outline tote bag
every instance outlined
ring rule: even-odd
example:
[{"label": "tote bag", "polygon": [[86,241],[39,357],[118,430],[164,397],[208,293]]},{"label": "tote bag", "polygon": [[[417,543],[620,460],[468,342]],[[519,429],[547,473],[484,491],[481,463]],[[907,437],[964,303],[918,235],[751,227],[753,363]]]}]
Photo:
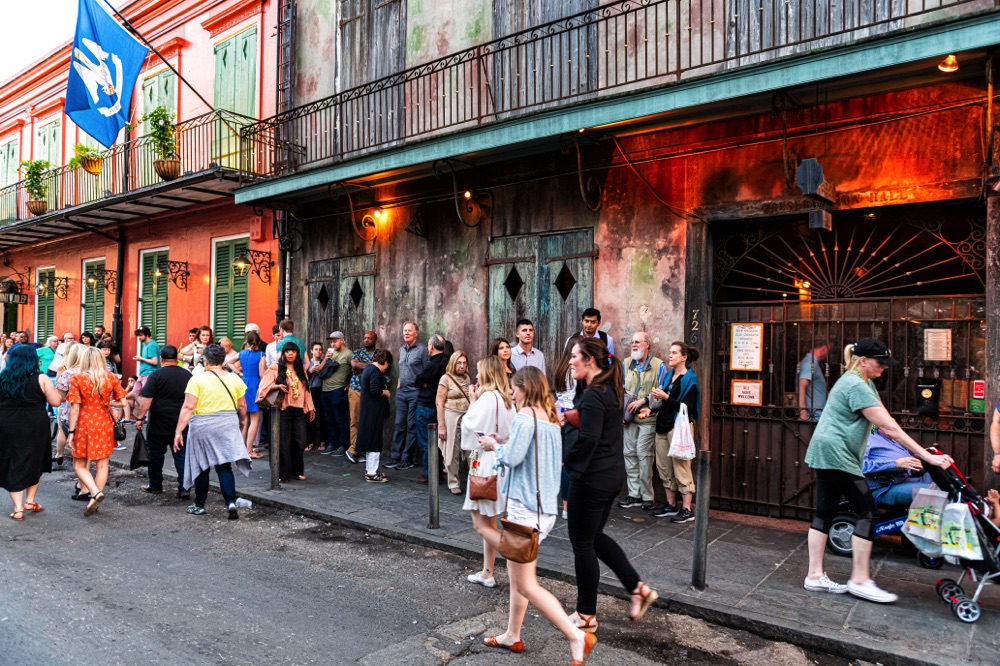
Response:
[{"label": "tote bag", "polygon": [[678,414],[676,417],[668,455],[671,457],[683,460],[692,460],[695,456],[695,446],[686,404],[681,403]]}]

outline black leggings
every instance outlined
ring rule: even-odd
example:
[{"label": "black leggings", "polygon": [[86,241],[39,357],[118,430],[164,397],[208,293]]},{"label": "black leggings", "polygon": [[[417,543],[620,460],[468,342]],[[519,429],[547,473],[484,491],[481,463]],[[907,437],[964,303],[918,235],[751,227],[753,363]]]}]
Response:
[{"label": "black leggings", "polygon": [[825,534],[829,533],[831,522],[838,512],[841,498],[845,498],[858,518],[852,535],[864,540],[872,541],[873,520],[878,507],[865,479],[840,470],[824,469],[816,469],[816,508],[811,527]]}]

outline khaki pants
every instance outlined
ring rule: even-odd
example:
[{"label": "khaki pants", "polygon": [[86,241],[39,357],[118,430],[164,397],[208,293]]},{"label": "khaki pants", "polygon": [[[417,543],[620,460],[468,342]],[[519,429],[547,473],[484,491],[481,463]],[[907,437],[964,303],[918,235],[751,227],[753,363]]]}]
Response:
[{"label": "khaki pants", "polygon": [[348,391],[348,397],[350,420],[350,446],[348,450],[354,455],[356,452],[355,447],[357,439],[358,426],[360,415],[360,393],[349,388]]},{"label": "khaki pants", "polygon": [[633,422],[626,425],[624,429],[624,456],[627,479],[627,486],[628,496],[640,499],[644,501],[652,501],[653,495],[651,482],[654,455],[655,423],[640,425]]},{"label": "khaki pants", "polygon": [[673,458],[668,455],[672,435],[672,431],[665,434],[655,434],[655,457],[657,470],[665,490],[677,492],[683,495],[692,494],[696,491],[691,468],[692,461]]}]

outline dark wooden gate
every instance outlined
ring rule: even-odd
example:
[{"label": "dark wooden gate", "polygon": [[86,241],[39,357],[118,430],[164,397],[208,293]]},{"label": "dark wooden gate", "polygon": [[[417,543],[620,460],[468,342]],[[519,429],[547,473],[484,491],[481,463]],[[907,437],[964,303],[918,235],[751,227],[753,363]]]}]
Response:
[{"label": "dark wooden gate", "polygon": [[309,340],[325,341],[330,332],[340,330],[345,334],[348,347],[360,346],[365,331],[374,328],[375,272],[375,254],[355,256],[310,262],[308,272],[308,319],[307,330]]}]

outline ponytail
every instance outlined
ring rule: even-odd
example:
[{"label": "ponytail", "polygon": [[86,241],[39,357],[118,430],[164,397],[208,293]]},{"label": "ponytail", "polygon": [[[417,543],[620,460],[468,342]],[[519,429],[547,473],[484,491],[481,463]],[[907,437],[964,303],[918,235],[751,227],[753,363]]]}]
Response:
[{"label": "ponytail", "polygon": [[607,346],[598,338],[584,338],[576,342],[576,346],[584,357],[593,359],[597,367],[605,368],[590,381],[586,389],[601,386],[605,391],[609,385],[614,392],[618,403],[619,409],[623,409],[624,397],[624,380],[622,364],[609,354]]},{"label": "ponytail", "polygon": [[858,364],[861,357],[856,357],[854,354],[854,342],[845,346],[843,353],[844,364],[847,371],[853,370]]}]

